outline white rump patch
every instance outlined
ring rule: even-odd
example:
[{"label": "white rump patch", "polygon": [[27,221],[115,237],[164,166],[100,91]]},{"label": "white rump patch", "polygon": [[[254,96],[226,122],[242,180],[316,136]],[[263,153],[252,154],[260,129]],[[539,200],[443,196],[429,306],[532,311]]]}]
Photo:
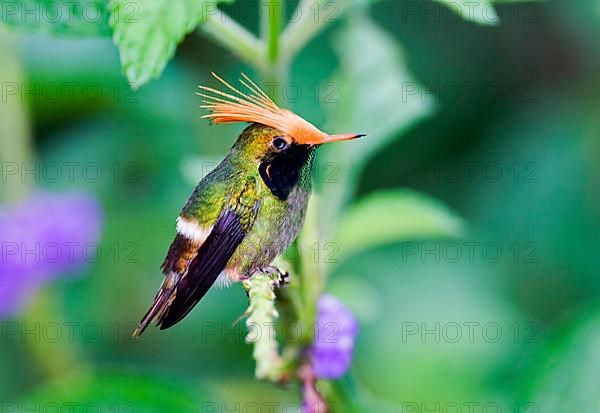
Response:
[{"label": "white rump patch", "polygon": [[219,275],[214,285],[218,288],[226,288],[231,286],[232,282],[232,280],[227,276],[226,271],[222,271]]},{"label": "white rump patch", "polygon": [[193,221],[181,216],[177,217],[177,223],[176,228],[178,233],[191,240],[200,244],[204,242],[210,233],[210,229],[205,229],[200,226],[197,222]]},{"label": "white rump patch", "polygon": [[237,271],[237,267],[233,269],[226,269],[221,272],[215,282],[215,286],[219,288],[225,288],[231,286],[231,284],[240,280],[240,276]]}]

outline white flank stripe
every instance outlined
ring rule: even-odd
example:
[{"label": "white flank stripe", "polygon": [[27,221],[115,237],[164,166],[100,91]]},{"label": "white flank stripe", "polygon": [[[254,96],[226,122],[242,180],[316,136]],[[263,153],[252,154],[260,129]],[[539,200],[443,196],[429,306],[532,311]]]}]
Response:
[{"label": "white flank stripe", "polygon": [[181,216],[177,217],[177,223],[176,228],[178,233],[193,241],[200,243],[204,242],[208,236],[211,230],[206,230],[201,227],[195,222],[189,220]]},{"label": "white flank stripe", "polygon": [[230,279],[226,271],[222,271],[215,282],[215,286],[218,288],[225,288],[230,287],[233,281]]}]

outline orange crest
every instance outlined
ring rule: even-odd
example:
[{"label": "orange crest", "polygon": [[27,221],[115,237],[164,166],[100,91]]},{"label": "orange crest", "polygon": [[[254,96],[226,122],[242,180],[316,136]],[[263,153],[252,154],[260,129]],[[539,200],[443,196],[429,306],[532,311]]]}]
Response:
[{"label": "orange crest", "polygon": [[197,93],[204,98],[204,104],[200,107],[208,109],[210,113],[201,117],[211,119],[213,124],[245,122],[262,124],[278,130],[301,144],[320,144],[331,141],[351,139],[364,135],[351,134],[347,135],[328,135],[317,128],[309,122],[292,112],[277,106],[269,96],[254,83],[249,77],[242,73],[243,79],[238,80],[248,90],[247,94],[238,90],[213,72],[212,75],[235,94],[223,92],[207,86],[198,86],[204,91],[209,93]]}]

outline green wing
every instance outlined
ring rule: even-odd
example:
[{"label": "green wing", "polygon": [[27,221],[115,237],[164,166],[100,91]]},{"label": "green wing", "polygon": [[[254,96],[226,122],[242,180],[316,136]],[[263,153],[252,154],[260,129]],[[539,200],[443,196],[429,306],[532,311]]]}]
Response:
[{"label": "green wing", "polygon": [[229,260],[252,226],[260,208],[257,185],[255,178],[248,178],[238,191],[234,190],[228,194],[224,207],[219,216],[208,237],[199,248],[195,257],[191,262],[185,275],[178,282],[175,288],[175,297],[159,321],[160,329],[167,329],[178,322],[186,316],[203,297],[217,279],[219,275],[225,268]]}]

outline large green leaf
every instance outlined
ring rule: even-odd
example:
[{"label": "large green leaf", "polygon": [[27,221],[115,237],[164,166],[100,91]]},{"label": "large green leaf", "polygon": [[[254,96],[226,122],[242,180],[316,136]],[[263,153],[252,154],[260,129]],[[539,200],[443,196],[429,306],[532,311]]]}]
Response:
[{"label": "large green leaf", "polygon": [[140,86],[152,78],[159,76],[168,62],[174,55],[177,46],[188,33],[201,23],[206,15],[214,10],[219,0],[111,0],[111,15],[110,23],[114,31],[113,39],[120,52],[121,64],[128,79],[136,85]]},{"label": "large green leaf", "polygon": [[367,138],[331,149],[337,159],[353,165],[353,170],[357,169],[377,150],[399,136],[406,129],[425,116],[431,113],[432,106],[428,100],[424,100],[422,94],[413,90],[423,91],[422,87],[408,71],[400,44],[364,13],[354,13],[336,40],[336,49],[341,62],[340,69],[331,81],[339,90],[339,103],[325,101],[331,121],[327,125],[328,129],[336,133],[347,132],[362,132],[368,134]]},{"label": "large green leaf", "polygon": [[322,150],[331,175],[331,183],[322,186],[326,202],[321,224],[322,233],[326,234],[333,228],[340,210],[353,193],[363,167],[375,152],[401,136],[403,132],[433,111],[431,100],[423,100],[424,89],[409,73],[400,44],[380,27],[365,13],[357,12],[351,14],[348,22],[338,35],[335,44],[341,64],[331,83],[339,92],[337,102],[324,100],[324,105],[330,119],[325,130],[335,133],[353,132],[368,134],[365,138],[355,141],[326,146]]},{"label": "large green leaf", "polygon": [[106,36],[110,34],[108,4],[108,0],[71,0],[67,1],[47,0],[0,0],[0,21],[12,29],[33,32],[46,32],[54,35],[71,36]]},{"label": "large green leaf", "polygon": [[596,311],[592,316],[584,320],[549,356],[544,358],[546,364],[541,371],[534,393],[529,399],[534,401],[537,411],[547,413],[578,412],[597,412],[600,407],[600,393],[599,389],[600,377],[600,312]]},{"label": "large green leaf", "polygon": [[441,237],[458,237],[464,232],[462,220],[444,205],[437,201],[422,194],[409,190],[392,190],[379,192],[366,197],[353,205],[349,206],[341,218],[334,240],[340,256],[344,258],[364,250],[394,242],[399,242],[414,239]]}]

